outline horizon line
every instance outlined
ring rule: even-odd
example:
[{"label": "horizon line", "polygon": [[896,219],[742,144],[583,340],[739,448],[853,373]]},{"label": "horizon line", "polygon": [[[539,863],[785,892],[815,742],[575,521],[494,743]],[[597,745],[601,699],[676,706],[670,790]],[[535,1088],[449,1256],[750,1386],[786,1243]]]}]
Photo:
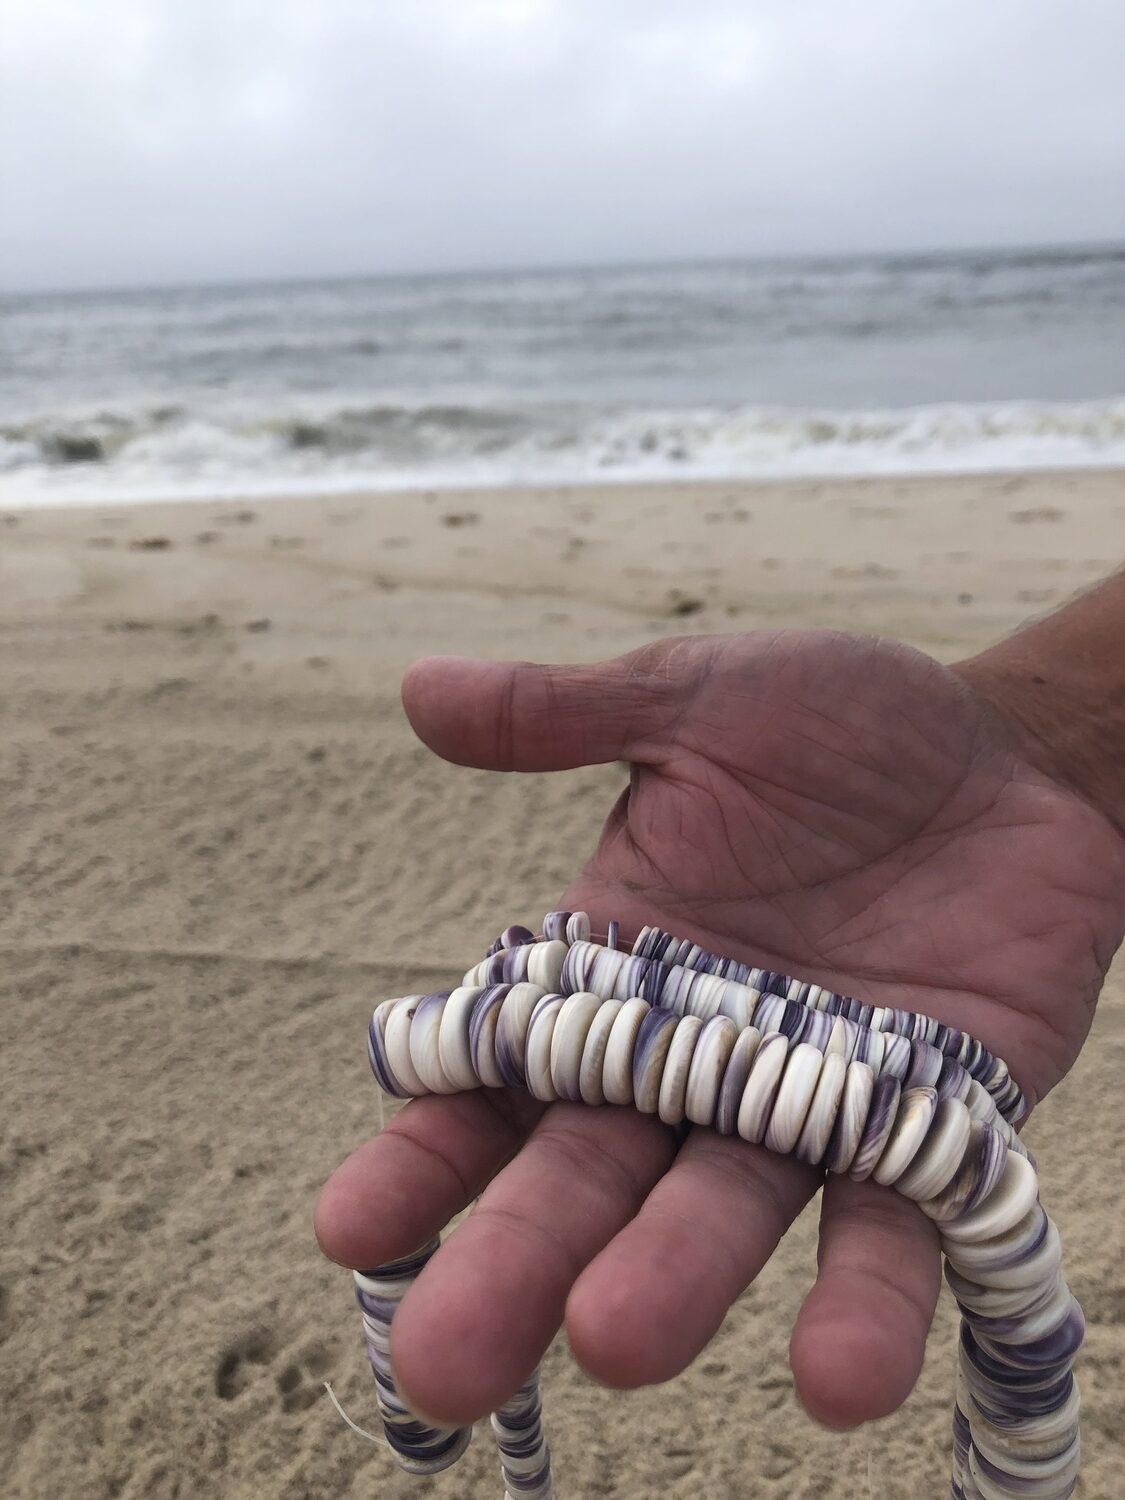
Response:
[{"label": "horizon line", "polygon": [[233,290],[252,287],[294,287],[355,282],[466,279],[473,277],[509,277],[740,265],[766,265],[777,262],[830,263],[870,260],[895,262],[1024,252],[1031,255],[1099,253],[1120,249],[1125,254],[1125,238],[947,244],[909,247],[811,251],[798,250],[596,260],[569,262],[496,263],[455,267],[326,272],[311,274],[205,277],[198,280],[175,279],[146,281],[48,285],[36,287],[0,286],[0,300],[210,290]]}]

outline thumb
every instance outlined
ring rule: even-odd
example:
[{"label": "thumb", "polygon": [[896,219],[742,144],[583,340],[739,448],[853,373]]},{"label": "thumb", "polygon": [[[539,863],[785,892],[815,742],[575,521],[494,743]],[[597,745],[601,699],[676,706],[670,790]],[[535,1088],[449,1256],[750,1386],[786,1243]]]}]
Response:
[{"label": "thumb", "polygon": [[619,760],[642,761],[659,759],[661,746],[699,681],[705,653],[699,638],[657,643],[608,662],[585,665],[541,665],[525,662],[493,662],[450,657],[427,657],[409,668],[402,686],[403,703],[412,726],[422,741],[443,758],[462,765],[505,771],[559,770]]}]

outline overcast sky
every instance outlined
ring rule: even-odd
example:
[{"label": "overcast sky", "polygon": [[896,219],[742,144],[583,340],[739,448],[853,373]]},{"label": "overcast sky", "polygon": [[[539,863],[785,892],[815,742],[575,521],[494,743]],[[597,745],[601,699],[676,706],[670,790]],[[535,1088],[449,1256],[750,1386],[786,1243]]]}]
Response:
[{"label": "overcast sky", "polygon": [[936,246],[1125,238],[1125,2],[1114,0],[514,0],[0,0],[0,286],[30,288]]}]

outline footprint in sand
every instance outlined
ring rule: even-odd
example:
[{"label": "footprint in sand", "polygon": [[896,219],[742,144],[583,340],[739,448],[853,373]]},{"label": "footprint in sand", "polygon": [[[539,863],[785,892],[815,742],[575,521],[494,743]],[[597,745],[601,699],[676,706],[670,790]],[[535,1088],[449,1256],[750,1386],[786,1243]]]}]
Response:
[{"label": "footprint in sand", "polygon": [[302,1347],[297,1354],[274,1378],[282,1410],[288,1413],[304,1411],[323,1396],[323,1381],[335,1362],[335,1352],[327,1343],[313,1342]]},{"label": "footprint in sand", "polygon": [[216,1393],[224,1402],[233,1400],[249,1387],[254,1378],[255,1367],[267,1366],[275,1353],[272,1337],[261,1329],[250,1332],[227,1346],[220,1356],[215,1370],[214,1383]]}]

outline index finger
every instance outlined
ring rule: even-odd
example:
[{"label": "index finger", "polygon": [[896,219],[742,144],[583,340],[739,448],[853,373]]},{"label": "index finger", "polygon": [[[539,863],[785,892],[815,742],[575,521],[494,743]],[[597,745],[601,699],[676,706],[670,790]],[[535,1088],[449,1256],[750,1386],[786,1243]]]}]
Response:
[{"label": "index finger", "polygon": [[379,1134],[352,1153],[331,1176],[321,1192],[314,1213],[314,1231],[326,1257],[352,1269],[367,1269],[410,1253],[432,1237],[473,1200],[521,1144],[546,1107],[525,1093],[505,1090],[480,1090],[459,1095],[422,1097],[409,1102]]}]

